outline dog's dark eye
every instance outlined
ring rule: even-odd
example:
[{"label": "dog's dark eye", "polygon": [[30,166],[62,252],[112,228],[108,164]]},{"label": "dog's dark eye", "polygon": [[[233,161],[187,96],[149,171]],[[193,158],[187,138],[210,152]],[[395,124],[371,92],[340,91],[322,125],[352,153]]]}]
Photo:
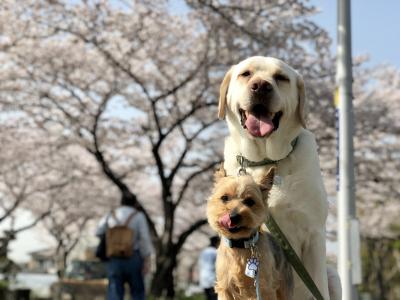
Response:
[{"label": "dog's dark eye", "polygon": [[255,203],[255,201],[251,198],[247,198],[245,199],[244,199],[242,203],[247,206],[250,207],[254,205]]},{"label": "dog's dark eye", "polygon": [[227,195],[223,195],[221,198],[222,201],[225,202],[229,201],[229,196]]},{"label": "dog's dark eye", "polygon": [[286,76],[282,74],[275,74],[274,77],[275,81],[282,81],[289,82],[289,78]]},{"label": "dog's dark eye", "polygon": [[242,73],[241,72],[240,76],[245,77],[247,77],[251,75],[251,72],[250,71],[246,71]]}]

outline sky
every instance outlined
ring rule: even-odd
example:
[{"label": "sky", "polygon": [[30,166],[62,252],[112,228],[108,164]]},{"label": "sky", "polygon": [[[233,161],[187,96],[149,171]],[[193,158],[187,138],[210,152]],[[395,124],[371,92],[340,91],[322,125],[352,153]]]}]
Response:
[{"label": "sky", "polygon": [[[352,50],[353,56],[363,55],[368,54],[370,58],[370,63],[374,65],[381,64],[391,64],[400,69],[400,0],[386,0],[382,1],[372,0],[353,0],[351,3],[352,21],[351,19],[352,29]],[[312,18],[313,20],[328,31],[334,42],[333,51],[336,52],[336,39],[337,5],[335,0],[311,0],[310,2],[320,9],[321,13]]]},{"label": "sky", "polygon": [[[370,60],[369,64],[376,65],[385,63],[394,65],[400,69],[400,0],[387,0],[383,1],[371,0],[352,0],[352,20],[353,56],[369,54]],[[52,244],[48,237],[44,237],[44,230],[37,229],[19,234],[17,240],[11,243],[11,257],[17,261],[26,261],[29,257],[27,254],[32,251],[45,248]],[[320,9],[320,13],[313,17],[313,20],[328,31],[333,40],[332,51],[336,52],[336,24],[337,18],[336,9],[336,1],[332,0],[310,0],[310,2]],[[173,0],[171,10],[181,10],[182,0]],[[24,219],[26,223],[31,218],[24,212],[19,220]],[[335,252],[335,246],[329,245],[328,250]]]}]

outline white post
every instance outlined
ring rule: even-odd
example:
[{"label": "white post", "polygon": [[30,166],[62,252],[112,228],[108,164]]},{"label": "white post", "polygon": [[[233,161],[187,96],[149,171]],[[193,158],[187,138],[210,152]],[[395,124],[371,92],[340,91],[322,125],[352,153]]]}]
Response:
[{"label": "white post", "polygon": [[357,276],[354,272],[353,268],[359,263],[357,253],[352,252],[351,237],[359,238],[358,231],[354,231],[358,226],[352,226],[356,223],[354,166],[353,157],[354,153],[353,148],[353,118],[352,95],[352,62],[351,39],[351,19],[350,0],[338,0],[338,29],[337,33],[338,37],[337,54],[337,98],[339,113],[339,172],[338,215],[338,239],[339,245],[338,262],[339,272],[341,280],[343,294],[342,295],[342,300],[355,300],[358,298],[354,280]]}]

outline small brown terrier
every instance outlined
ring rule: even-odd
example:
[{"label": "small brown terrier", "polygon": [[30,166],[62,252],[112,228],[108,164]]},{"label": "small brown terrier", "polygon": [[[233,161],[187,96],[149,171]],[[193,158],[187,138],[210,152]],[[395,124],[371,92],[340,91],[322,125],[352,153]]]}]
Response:
[{"label": "small brown terrier", "polygon": [[[246,175],[235,177],[226,175],[222,167],[215,175],[215,184],[213,193],[208,201],[207,210],[208,221],[211,227],[221,235],[222,239],[218,251],[216,265],[216,274],[217,280],[215,289],[219,300],[238,300],[257,299],[257,287],[260,300],[284,300],[291,299],[293,288],[293,278],[291,268],[288,264],[281,249],[267,232],[261,231],[261,227],[267,215],[267,203],[268,193],[272,186],[275,168],[271,168],[263,177],[260,183],[256,183],[250,175]],[[253,278],[245,274],[252,274]]]}]

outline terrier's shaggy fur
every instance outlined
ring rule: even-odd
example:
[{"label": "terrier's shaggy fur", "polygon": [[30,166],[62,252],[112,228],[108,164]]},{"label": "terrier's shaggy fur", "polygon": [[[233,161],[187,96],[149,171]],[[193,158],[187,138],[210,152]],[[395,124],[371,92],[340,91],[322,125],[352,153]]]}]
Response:
[{"label": "terrier's shaggy fur", "polygon": [[[286,260],[282,251],[269,234],[260,230],[267,214],[267,203],[268,193],[272,186],[275,168],[271,168],[262,178],[261,182],[257,184],[250,175],[235,177],[226,175],[222,167],[215,175],[215,184],[213,192],[208,202],[207,209],[208,221],[212,228],[222,236],[231,240],[246,240],[253,236],[258,230],[259,238],[255,246],[255,251],[259,261],[258,271],[260,295],[263,300],[284,300],[291,299],[293,290],[293,280],[292,271]],[[217,280],[215,289],[218,294],[219,300],[246,300],[257,299],[254,279],[246,276],[245,271],[247,260],[254,256],[250,248],[231,248],[222,240],[217,253],[216,272]]]}]

